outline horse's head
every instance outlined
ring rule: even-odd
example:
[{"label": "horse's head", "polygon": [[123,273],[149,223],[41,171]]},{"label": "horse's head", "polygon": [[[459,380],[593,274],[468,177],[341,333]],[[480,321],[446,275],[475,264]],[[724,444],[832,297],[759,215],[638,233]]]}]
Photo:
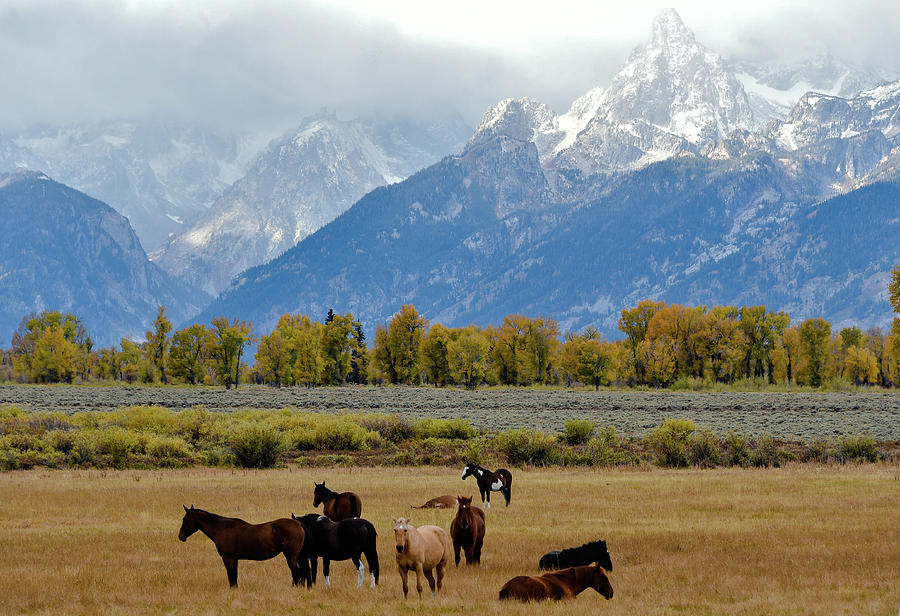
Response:
[{"label": "horse's head", "polygon": [[607,575],[607,570],[600,565],[595,563],[591,568],[591,576],[592,578],[590,586],[600,594],[604,596],[608,600],[613,597],[613,589]]},{"label": "horse's head", "polygon": [[297,517],[292,514],[292,518],[300,522],[305,526],[310,527],[316,523],[321,516],[317,513],[311,513],[301,516]]},{"label": "horse's head", "polygon": [[392,518],[394,523],[395,543],[396,549],[398,553],[402,553],[408,549],[408,538],[410,527],[410,518],[404,518]]},{"label": "horse's head", "polygon": [[315,482],[313,507],[316,507],[324,501],[327,493],[327,489],[325,486],[324,480],[321,484]]},{"label": "horse's head", "polygon": [[612,571],[613,567],[610,554],[607,547],[605,540],[600,540],[589,543],[591,554],[591,562],[595,562],[602,566],[606,571]]},{"label": "horse's head", "polygon": [[183,505],[185,511],[178,537],[180,541],[184,542],[191,535],[199,529],[194,512],[193,503],[190,509]]},{"label": "horse's head", "polygon": [[473,497],[471,496],[467,498],[459,495],[457,498],[458,505],[457,516],[461,528],[465,530],[469,528],[474,522],[473,518],[474,514],[471,503]]},{"label": "horse's head", "polygon": [[474,474],[474,465],[470,464],[466,464],[463,470],[461,477],[461,479],[465,479],[469,476]]}]

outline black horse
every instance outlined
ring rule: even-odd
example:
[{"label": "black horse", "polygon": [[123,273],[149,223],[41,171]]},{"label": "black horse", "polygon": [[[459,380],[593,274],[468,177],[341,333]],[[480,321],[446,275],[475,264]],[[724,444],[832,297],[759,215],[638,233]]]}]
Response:
[{"label": "black horse", "polygon": [[560,551],[551,551],[540,558],[539,565],[540,570],[557,570],[572,567],[589,565],[593,563],[597,563],[608,571],[612,571],[613,567],[608,549],[605,540],[597,540],[575,548],[567,548]]},{"label": "black horse", "polygon": [[462,477],[463,480],[470,476],[476,477],[483,504],[490,508],[490,491],[501,491],[505,498],[507,508],[511,498],[511,493],[512,475],[507,469],[501,468],[496,471],[491,471],[483,467],[472,464],[466,464],[463,470]]},{"label": "black horse", "polygon": [[292,518],[302,523],[307,532],[311,582],[315,583],[317,572],[317,560],[320,556],[323,561],[322,571],[325,576],[326,584],[330,586],[330,561],[351,559],[358,572],[358,588],[363,585],[365,569],[360,556],[365,555],[371,574],[371,588],[377,584],[379,577],[379,563],[376,548],[376,532],[374,526],[367,520],[360,518],[353,518],[335,522],[326,516],[315,513],[297,517],[292,514]]}]

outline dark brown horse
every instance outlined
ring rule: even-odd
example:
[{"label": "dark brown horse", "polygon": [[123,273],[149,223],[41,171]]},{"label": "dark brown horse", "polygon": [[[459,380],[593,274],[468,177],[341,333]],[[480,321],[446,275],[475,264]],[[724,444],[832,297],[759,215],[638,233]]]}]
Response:
[{"label": "dark brown horse", "polygon": [[325,482],[320,483],[315,483],[313,507],[317,507],[319,504],[323,504],[323,513],[333,521],[337,522],[351,518],[357,518],[361,516],[362,508],[360,496],[352,492],[337,493],[325,487]]},{"label": "dark brown horse", "polygon": [[308,558],[304,552],[306,536],[302,523],[284,518],[260,524],[251,524],[237,518],[228,518],[199,509],[195,509],[192,504],[191,508],[184,507],[185,513],[178,537],[183,543],[191,535],[199,530],[212,540],[225,566],[230,587],[237,587],[238,567],[238,560],[267,560],[283,553],[291,572],[294,586],[304,581],[309,587],[310,581]]},{"label": "dark brown horse", "polygon": [[472,497],[457,496],[458,506],[456,515],[451,523],[450,530],[455,556],[455,563],[458,567],[460,560],[460,549],[465,553],[466,565],[478,565],[481,561],[481,553],[486,527],[484,510],[471,505]]},{"label": "dark brown horse", "polygon": [[537,576],[518,576],[508,581],[499,592],[499,599],[517,599],[521,601],[552,599],[558,600],[572,598],[587,588],[592,588],[609,600],[613,595],[613,590],[605,569],[597,563],[593,565],[576,567]]}]

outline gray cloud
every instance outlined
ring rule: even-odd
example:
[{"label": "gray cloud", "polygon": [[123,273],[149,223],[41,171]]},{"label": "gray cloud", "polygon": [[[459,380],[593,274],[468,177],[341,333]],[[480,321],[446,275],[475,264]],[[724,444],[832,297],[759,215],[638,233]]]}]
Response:
[{"label": "gray cloud", "polygon": [[[375,110],[427,116],[455,110],[474,124],[487,106],[506,96],[534,96],[562,112],[573,99],[595,85],[606,84],[630,52],[649,33],[649,18],[640,14],[641,23],[625,23],[616,34],[616,23],[598,24],[597,38],[551,41],[522,54],[436,42],[405,36],[387,22],[365,21],[319,4],[264,2],[226,4],[220,13],[190,14],[176,10],[142,10],[110,0],[76,3],[58,0],[0,1],[0,53],[4,59],[4,95],[0,101],[0,130],[38,123],[62,123],[118,117],[156,116],[243,129],[289,128],[303,116],[326,106],[347,117]],[[900,74],[900,50],[891,32],[900,21],[900,8],[889,3],[869,1],[848,6],[828,2],[775,8],[732,23],[715,23],[716,13],[692,8],[681,13],[702,42],[725,54],[784,60],[820,46],[858,63],[878,62],[888,70]]]}]

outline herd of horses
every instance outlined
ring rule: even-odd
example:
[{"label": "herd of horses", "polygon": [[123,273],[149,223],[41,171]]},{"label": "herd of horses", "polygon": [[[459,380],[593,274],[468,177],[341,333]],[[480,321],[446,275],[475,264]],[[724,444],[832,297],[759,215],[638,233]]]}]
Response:
[{"label": "herd of horses", "polygon": [[[330,585],[330,561],[350,560],[358,570],[357,588],[365,582],[364,556],[370,571],[372,588],[378,583],[380,572],[376,543],[377,534],[373,524],[362,518],[362,500],[353,492],[335,492],[315,482],[313,507],[323,506],[323,514],[313,513],[254,524],[186,506],[179,535],[181,542],[199,530],[213,541],[225,567],[230,586],[237,586],[239,560],[267,560],[283,554],[291,572],[293,584],[311,586],[316,582],[319,558],[326,585]],[[467,565],[479,565],[486,528],[485,510],[472,504],[472,497],[441,495],[416,508],[457,508],[448,533],[441,527],[434,525],[411,526],[409,517],[394,518],[395,556],[405,598],[408,594],[408,573],[413,570],[416,575],[416,589],[421,599],[424,578],[434,596],[441,591],[443,579],[453,551],[456,567],[463,552]],[[499,590],[499,599],[518,599],[523,601],[572,598],[587,588],[592,588],[607,599],[613,598],[613,590],[608,577],[613,565],[605,541],[599,540],[578,547],[549,552],[539,559],[539,569],[551,571],[538,576],[516,575]],[[490,509],[490,492],[501,491],[508,507],[511,499],[512,474],[504,468],[494,471],[472,464],[466,464],[461,478],[476,477],[483,505]]]}]

